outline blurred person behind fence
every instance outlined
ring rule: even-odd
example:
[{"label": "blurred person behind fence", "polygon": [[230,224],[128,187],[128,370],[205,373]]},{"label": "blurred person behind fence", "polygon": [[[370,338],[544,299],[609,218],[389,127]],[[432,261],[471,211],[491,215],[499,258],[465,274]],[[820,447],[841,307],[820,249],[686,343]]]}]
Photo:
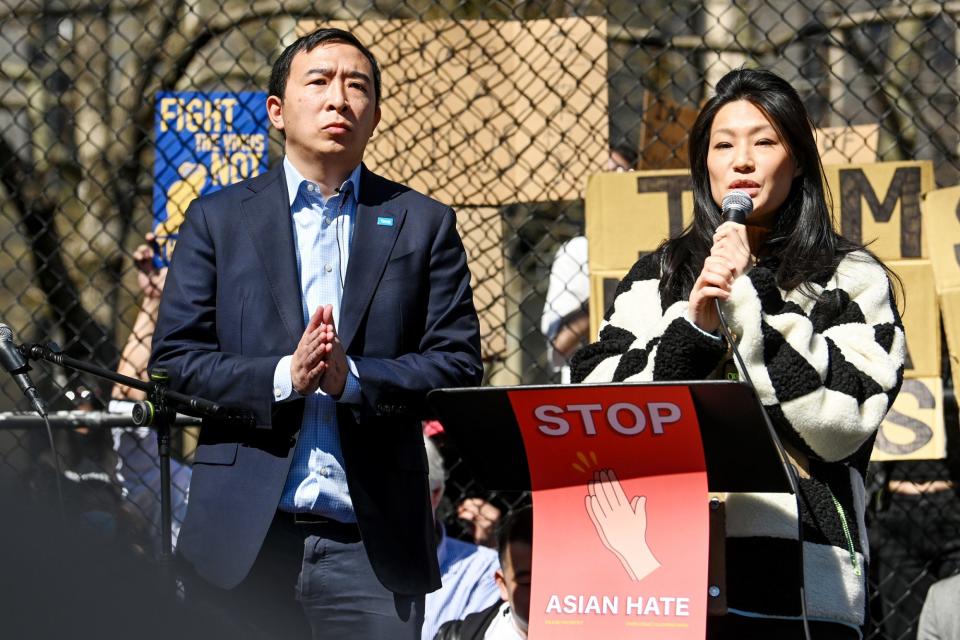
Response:
[{"label": "blurred person behind fence", "polygon": [[955,575],[932,584],[928,591],[920,614],[917,635],[917,640],[957,640],[960,636],[960,575]]},{"label": "blurred person behind fence", "polygon": [[[541,332],[547,340],[547,353],[548,363],[554,371],[560,373],[560,382],[566,384],[570,382],[570,372],[569,359],[577,349],[587,344],[589,336],[589,298],[590,294],[588,241],[584,235],[578,235],[560,245],[553,257],[543,311],[541,317]],[[624,144],[610,149],[603,171],[620,173],[634,170],[637,159],[636,152]]]},{"label": "blurred person behind fence", "polygon": [[436,640],[525,640],[528,630],[530,606],[532,554],[532,510],[527,506],[511,512],[502,523],[498,533],[499,566],[494,573],[501,599],[483,610],[443,624],[435,636]]},{"label": "blurred person behind fence", "polygon": [[442,623],[482,610],[499,600],[498,589],[494,574],[498,567],[497,553],[492,549],[465,542],[448,536],[445,525],[437,517],[437,511],[444,496],[446,475],[443,458],[438,448],[431,439],[425,435],[424,442],[427,454],[431,504],[434,513],[437,553],[442,585],[440,589],[427,594],[425,606],[425,618],[421,636],[423,640],[431,640]]},{"label": "blurred person behind fence", "polygon": [[[160,547],[161,494],[159,456],[155,432],[148,427],[112,428],[113,446],[117,454],[116,476],[120,483],[131,520],[143,523],[142,543],[155,551]],[[167,274],[167,267],[157,267],[155,262],[154,233],[146,233],[145,242],[135,249],[133,256],[141,298],[137,315],[121,354],[117,369],[118,373],[144,381],[149,379],[148,364],[160,301]],[[191,476],[191,466],[171,457],[171,534],[174,547],[185,515]],[[110,412],[130,415],[133,403],[146,399],[146,393],[117,383],[111,391]]]}]

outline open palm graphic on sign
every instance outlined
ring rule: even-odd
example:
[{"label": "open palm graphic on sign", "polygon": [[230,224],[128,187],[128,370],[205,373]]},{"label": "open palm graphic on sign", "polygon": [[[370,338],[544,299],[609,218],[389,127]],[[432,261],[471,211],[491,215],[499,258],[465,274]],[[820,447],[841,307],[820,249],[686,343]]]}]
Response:
[{"label": "open palm graphic on sign", "polygon": [[646,496],[636,496],[629,501],[621,484],[611,468],[595,472],[593,479],[588,485],[588,494],[585,499],[586,510],[604,546],[615,554],[632,580],[640,581],[660,567],[660,562],[655,558],[646,541],[647,521],[645,506]]}]

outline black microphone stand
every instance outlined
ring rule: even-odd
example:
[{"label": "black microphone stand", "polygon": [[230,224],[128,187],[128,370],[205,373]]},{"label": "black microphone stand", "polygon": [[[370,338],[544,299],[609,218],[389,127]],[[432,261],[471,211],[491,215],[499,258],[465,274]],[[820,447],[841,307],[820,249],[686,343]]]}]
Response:
[{"label": "black microphone stand", "polygon": [[161,482],[161,564],[168,564],[172,556],[170,465],[170,428],[179,413],[201,418],[214,418],[250,426],[254,424],[253,416],[249,412],[228,408],[210,401],[169,390],[167,386],[169,381],[166,370],[158,367],[150,370],[150,381],[143,381],[62,354],[58,346],[52,343],[48,345],[34,344],[22,344],[17,349],[25,358],[50,362],[65,368],[80,371],[145,392],[148,400],[135,403],[132,412],[132,420],[135,426],[149,426],[155,429],[157,437]]}]

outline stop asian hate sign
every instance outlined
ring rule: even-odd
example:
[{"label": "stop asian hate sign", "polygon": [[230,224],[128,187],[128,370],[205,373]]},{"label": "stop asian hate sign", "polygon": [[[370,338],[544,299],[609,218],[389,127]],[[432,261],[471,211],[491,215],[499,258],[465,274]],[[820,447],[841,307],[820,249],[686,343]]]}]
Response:
[{"label": "stop asian hate sign", "polygon": [[689,391],[681,385],[609,385],[517,390],[508,393],[526,448],[533,492],[534,542],[529,638],[602,638],[702,638],[705,632],[708,535],[707,486],[704,458],[696,414]]}]

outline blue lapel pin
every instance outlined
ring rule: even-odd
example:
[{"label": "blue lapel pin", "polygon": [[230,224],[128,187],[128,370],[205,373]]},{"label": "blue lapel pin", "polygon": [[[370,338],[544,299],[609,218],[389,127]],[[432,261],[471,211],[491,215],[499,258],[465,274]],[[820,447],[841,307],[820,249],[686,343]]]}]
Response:
[{"label": "blue lapel pin", "polygon": [[394,224],[394,218],[385,216],[377,216],[377,226],[385,226],[392,227]]}]

